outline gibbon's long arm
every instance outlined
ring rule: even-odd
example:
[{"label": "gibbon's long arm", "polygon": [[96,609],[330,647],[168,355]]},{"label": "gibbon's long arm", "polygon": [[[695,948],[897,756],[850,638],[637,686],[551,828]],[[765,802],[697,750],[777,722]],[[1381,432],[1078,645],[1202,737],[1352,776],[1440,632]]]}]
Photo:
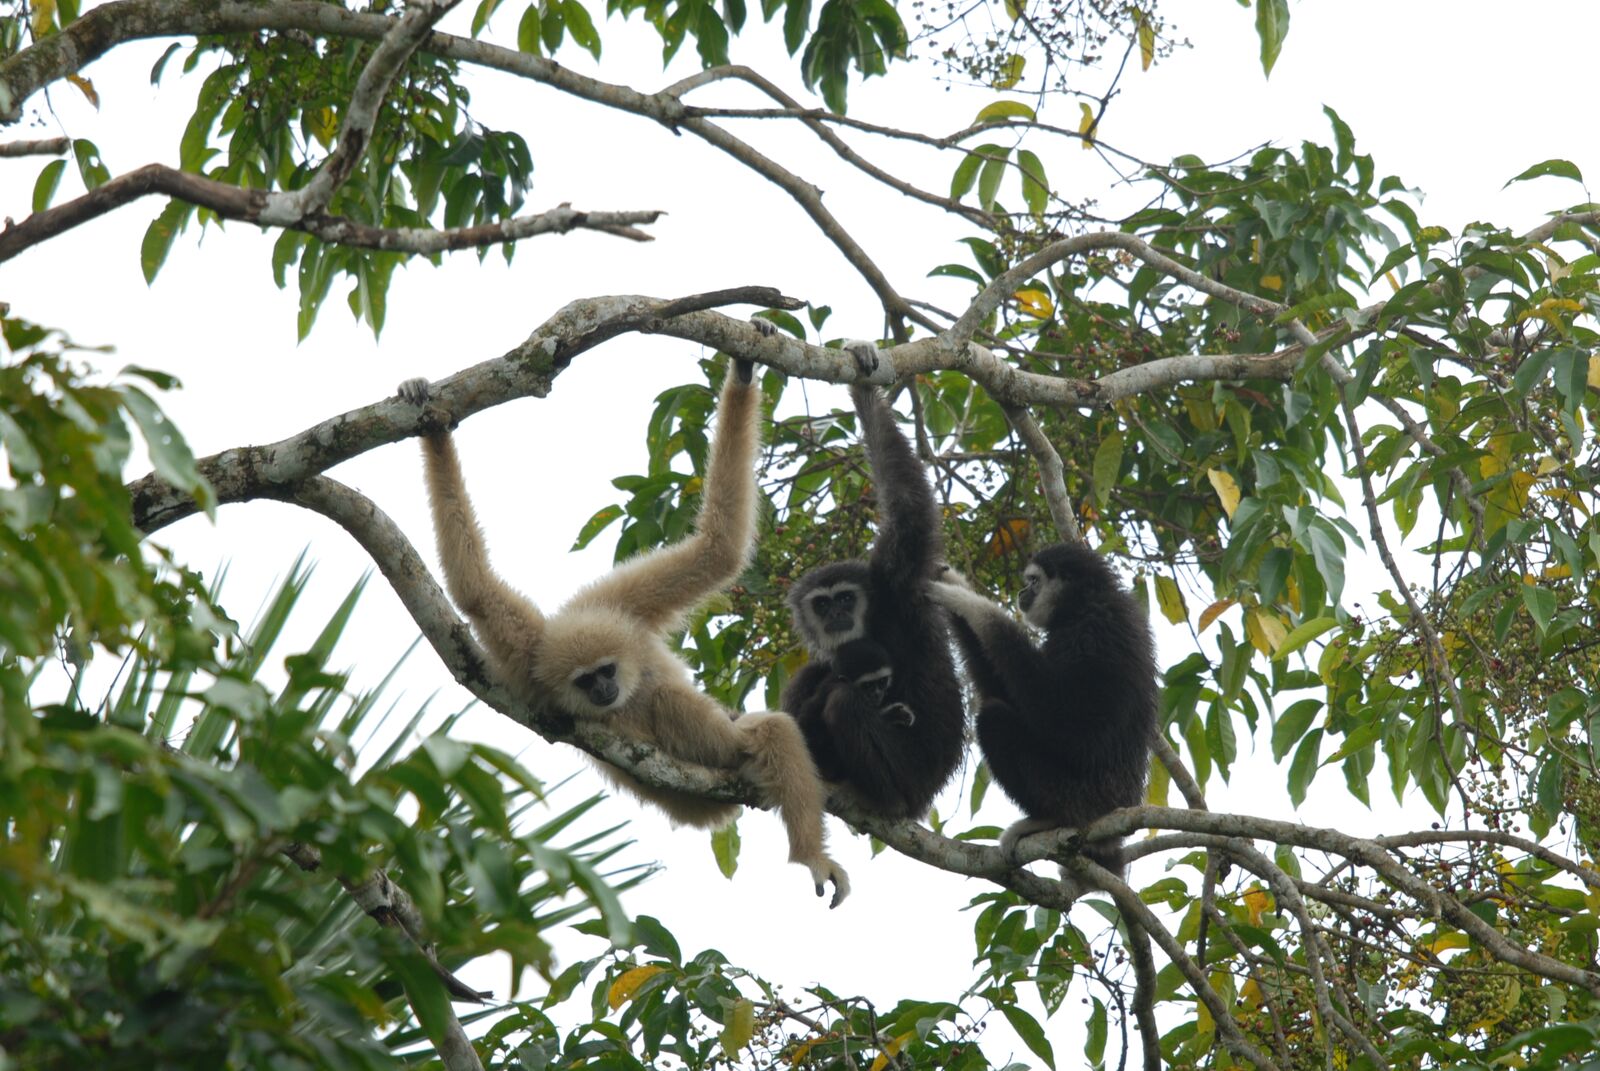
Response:
[{"label": "gibbon's long arm", "polygon": [[936,581],[930,587],[931,599],[945,607],[954,620],[954,631],[971,675],[981,694],[995,696],[1009,695],[1013,688],[1029,695],[1041,694],[1048,686],[1051,674],[1045,657],[1024,628],[1001,607],[967,587],[945,581]]},{"label": "gibbon's long arm", "polygon": [[702,499],[694,534],[677,543],[621,565],[574,596],[569,606],[611,606],[620,608],[655,630],[675,628],[681,617],[703,599],[727,587],[747,565],[753,553],[757,518],[755,464],[759,437],[760,389],[736,367],[729,367],[718,404],[718,421],[703,482]]},{"label": "gibbon's long arm", "polygon": [[868,385],[856,384],[850,387],[872,474],[877,503],[876,519],[879,528],[868,562],[878,582],[894,589],[912,589],[930,577],[933,563],[943,555],[943,543],[940,516],[925,473],[880,391]]},{"label": "gibbon's long arm", "polygon": [[466,490],[452,436],[447,431],[422,437],[424,462],[440,560],[449,594],[462,613],[468,618],[491,657],[503,665],[527,664],[535,657],[544,629],[545,619],[534,604],[503,581],[490,567],[482,533]]}]

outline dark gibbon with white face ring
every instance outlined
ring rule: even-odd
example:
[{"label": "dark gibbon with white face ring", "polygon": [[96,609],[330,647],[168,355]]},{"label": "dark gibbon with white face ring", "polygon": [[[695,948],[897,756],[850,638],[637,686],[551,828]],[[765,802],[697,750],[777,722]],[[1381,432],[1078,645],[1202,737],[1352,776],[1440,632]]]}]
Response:
[{"label": "dark gibbon with white face ring", "polygon": [[[967,673],[980,701],[976,724],[978,742],[994,780],[1027,816],[1004,831],[1000,845],[1014,862],[1018,840],[1029,834],[1058,827],[1079,827],[1115,809],[1141,804],[1156,727],[1159,695],[1152,639],[1145,614],[1102,557],[1086,546],[1062,543],[1039,550],[1026,568],[1018,604],[1027,622],[1044,632],[1039,645],[1008,612],[952,578],[933,585],[933,598],[950,612]],[[1122,874],[1121,837],[1086,844],[1083,854],[1115,873]]]},{"label": "dark gibbon with white face ring", "polygon": [[[448,590],[483,644],[495,675],[522,699],[576,717],[603,718],[624,736],[654,744],[675,759],[744,773],[779,810],[788,835],[790,860],[808,868],[819,896],[831,881],[834,907],[849,893],[848,875],[824,852],[824,789],[797,724],[786,713],[732,713],[701,692],[665,640],[694,606],[731,583],[747,565],[753,549],[757,516],[754,464],[759,443],[760,394],[750,364],[736,361],[723,386],[695,532],[679,542],[631,559],[580,590],[549,617],[494,573],[464,485],[452,437],[447,431],[423,436],[425,468],[441,562]],[[740,806],[646,785],[616,767],[596,761],[614,783],[663,810],[673,821],[707,829],[727,824]],[[414,379],[400,386],[400,398],[420,406],[428,404],[428,383]]]},{"label": "dark gibbon with white face ring", "polygon": [[[965,717],[944,613],[929,600],[929,586],[943,553],[941,520],[927,477],[883,396],[874,386],[856,383],[850,389],[873,478],[878,533],[867,561],[838,562],[813,569],[794,584],[788,599],[796,628],[811,657],[786,687],[781,705],[799,720],[823,778],[838,783],[867,810],[890,817],[922,817],[958,765],[964,749]],[[851,656],[846,645],[866,639],[885,652],[891,680],[879,705],[848,701],[849,693],[838,693],[838,662]],[[846,345],[863,376],[877,369],[877,355],[871,342]],[[911,727],[881,716],[882,707],[905,706],[915,719]]]}]

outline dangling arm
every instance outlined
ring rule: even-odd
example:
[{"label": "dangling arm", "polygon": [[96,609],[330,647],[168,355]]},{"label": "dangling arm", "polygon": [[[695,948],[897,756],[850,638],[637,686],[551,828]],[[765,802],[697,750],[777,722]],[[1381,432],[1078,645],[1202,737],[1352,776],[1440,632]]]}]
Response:
[{"label": "dangling arm", "polygon": [[[471,621],[481,641],[498,661],[513,663],[529,656],[538,644],[544,630],[544,619],[534,604],[504,582],[491,568],[482,534],[466,490],[452,435],[442,429],[422,439],[425,475],[430,498],[439,556],[448,592],[462,613]],[[400,397],[417,405],[427,405],[427,380],[410,380],[400,386]]]},{"label": "dangling arm", "polygon": [[683,614],[708,596],[729,586],[745,567],[753,552],[757,518],[755,463],[759,440],[760,390],[753,380],[753,367],[737,360],[727,374],[718,405],[718,421],[702,488],[702,499],[694,533],[678,542],[622,564],[575,596],[571,605],[616,606],[655,629],[673,628]]},{"label": "dangling arm", "polygon": [[[863,383],[852,384],[851,393],[858,416],[876,493],[878,533],[868,562],[880,584],[896,589],[912,589],[930,577],[934,563],[944,555],[940,515],[922,465],[895,420],[893,412],[878,389]],[[856,342],[846,346],[865,375],[876,369],[877,357],[870,343]]]}]

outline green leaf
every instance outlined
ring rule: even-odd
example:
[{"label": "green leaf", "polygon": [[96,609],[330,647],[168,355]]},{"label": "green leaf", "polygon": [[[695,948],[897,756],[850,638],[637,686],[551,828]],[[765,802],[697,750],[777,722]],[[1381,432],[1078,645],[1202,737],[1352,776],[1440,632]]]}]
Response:
[{"label": "green leaf", "polygon": [[984,161],[978,184],[979,204],[986,210],[992,210],[1001,181],[1005,173],[1009,150],[1004,148],[998,148],[996,152]]},{"label": "green leaf", "polygon": [[65,159],[58,159],[47,163],[38,176],[34,188],[32,202],[32,211],[36,213],[48,208],[56,193],[67,163]]},{"label": "green leaf", "polygon": [[1291,630],[1273,655],[1273,660],[1280,660],[1288,654],[1300,649],[1312,640],[1338,625],[1337,618],[1325,616],[1305,622]]},{"label": "green leaf", "polygon": [[[591,53],[597,61],[601,57],[601,40],[589,13],[580,0],[563,0],[561,7],[567,31],[577,43]],[[722,29],[719,19],[716,26]],[[727,38],[724,29],[724,44]]]},{"label": "green leaf", "polygon": [[199,472],[192,453],[182,435],[151,398],[136,386],[124,385],[118,388],[124,405],[138,424],[155,470],[165,479],[192,494],[209,518],[215,519],[216,496],[210,485]]},{"label": "green leaf", "polygon": [[1000,1004],[999,1009],[1030,1050],[1052,1069],[1055,1067],[1052,1048],[1040,1024],[1028,1013],[1010,1004]]},{"label": "green leaf", "polygon": [[97,188],[110,180],[110,172],[101,159],[98,149],[94,143],[86,139],[74,139],[73,150],[78,166],[81,179],[89,191]]},{"label": "green leaf", "polygon": [[1018,163],[1022,172],[1022,185],[1024,200],[1030,211],[1036,215],[1042,215],[1048,206],[1049,191],[1045,172],[1042,163],[1034,153],[1026,149],[1018,150]]},{"label": "green leaf", "polygon": [[1310,731],[1302,741],[1291,763],[1288,778],[1288,787],[1292,804],[1297,808],[1304,802],[1308,785],[1317,772],[1320,742],[1324,732],[1320,727]]},{"label": "green leaf", "polygon": [[1545,633],[1557,609],[1558,601],[1554,592],[1531,584],[1523,584],[1521,590],[1522,600],[1533,619],[1541,636]]},{"label": "green leaf", "polygon": [[177,235],[193,210],[191,205],[173,199],[149,226],[141,244],[140,259],[141,269],[147,284],[151,284],[168,256]]},{"label": "green leaf", "polygon": [[1510,179],[1504,184],[1503,189],[1515,182],[1546,176],[1553,176],[1567,178],[1581,183],[1583,181],[1581,172],[1577,166],[1569,161],[1561,159],[1550,159],[1534,165]]},{"label": "green leaf", "polygon": [[726,878],[732,879],[737,869],[741,843],[736,820],[711,833],[711,845],[718,868]]},{"label": "green leaf", "polygon": [[1318,699],[1307,698],[1295,702],[1277,718],[1272,730],[1271,745],[1274,762],[1281,762],[1293,745],[1301,739],[1324,704]]},{"label": "green leaf", "polygon": [[1289,28],[1290,17],[1287,0],[1256,0],[1256,27],[1260,43],[1260,54],[1264,75],[1269,77],[1281,50]]},{"label": "green leaf", "polygon": [[1093,1006],[1084,1044],[1084,1053],[1090,1067],[1098,1067],[1103,1064],[1105,1049],[1108,1037],[1108,1020],[1106,1007],[1098,997],[1092,997]]},{"label": "green leaf", "polygon": [[542,54],[541,41],[541,18],[537,3],[530,3],[520,19],[517,32],[517,47],[520,52],[536,56]]},{"label": "green leaf", "polygon": [[624,514],[621,506],[613,504],[601,508],[584,524],[570,550],[575,551],[583,549],[589,545],[598,534]]},{"label": "green leaf", "polygon": [[1096,502],[1102,509],[1106,506],[1111,489],[1116,485],[1120,471],[1124,449],[1124,435],[1118,430],[1105,437],[1097,447],[1092,464],[1092,477]]}]

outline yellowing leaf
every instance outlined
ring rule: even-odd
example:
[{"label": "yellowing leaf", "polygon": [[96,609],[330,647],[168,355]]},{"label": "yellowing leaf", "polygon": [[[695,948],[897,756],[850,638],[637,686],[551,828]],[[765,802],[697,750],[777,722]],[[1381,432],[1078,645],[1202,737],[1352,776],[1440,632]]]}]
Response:
[{"label": "yellowing leaf", "polygon": [[724,1056],[731,1061],[748,1045],[754,1034],[754,1003],[748,999],[740,997],[732,1006],[719,1038]]},{"label": "yellowing leaf", "polygon": [[785,1057],[791,1065],[797,1065],[806,1059],[811,1048],[825,1040],[822,1036],[802,1040],[786,1053]]},{"label": "yellowing leaf", "polygon": [[1013,296],[1020,311],[1039,319],[1047,319],[1053,315],[1054,307],[1048,293],[1041,289],[1031,288],[1017,291]]},{"label": "yellowing leaf", "polygon": [[1012,18],[1014,22],[1021,18],[1025,11],[1025,0],[1005,0],[1005,9],[1008,15]]},{"label": "yellowing leaf", "polygon": [[1148,70],[1152,65],[1155,54],[1155,36],[1153,26],[1146,15],[1140,13],[1138,17],[1138,29],[1137,33],[1140,50],[1142,70]]},{"label": "yellowing leaf", "polygon": [[1026,518],[1012,518],[1002,522],[991,535],[987,545],[991,556],[996,557],[1019,550],[1025,543],[1031,530],[1031,523]]},{"label": "yellowing leaf", "polygon": [[1037,117],[1033,107],[1018,101],[1002,100],[991,103],[979,111],[975,119],[975,125],[991,120],[1015,117],[1031,121]]},{"label": "yellowing leaf", "polygon": [[1479,459],[1480,476],[1486,479],[1504,471],[1505,466],[1502,460],[1492,455],[1486,455]]},{"label": "yellowing leaf", "polygon": [[1578,495],[1569,488],[1554,488],[1550,489],[1541,489],[1537,493],[1542,496],[1556,499],[1570,505],[1579,511],[1587,518],[1590,514],[1590,510]]},{"label": "yellowing leaf", "polygon": [[1255,977],[1250,977],[1245,982],[1240,991],[1240,998],[1252,1007],[1259,1007],[1263,999],[1263,995]]},{"label": "yellowing leaf", "polygon": [[92,82],[88,79],[76,74],[68,74],[66,77],[68,81],[79,89],[85,96],[94,108],[98,111],[100,104],[100,100]]},{"label": "yellowing leaf", "polygon": [[1470,946],[1470,940],[1466,934],[1459,932],[1448,932],[1438,937],[1430,943],[1426,944],[1424,948],[1436,956],[1440,953],[1447,950],[1466,948]]},{"label": "yellowing leaf", "polygon": [[889,1040],[884,1044],[883,1049],[871,1065],[871,1071],[884,1071],[890,1061],[908,1041],[915,1037],[915,1031],[909,1031]]},{"label": "yellowing leaf", "polygon": [[1570,566],[1566,564],[1561,564],[1547,567],[1542,571],[1542,577],[1548,579],[1559,579],[1571,577],[1572,573]]},{"label": "yellowing leaf", "polygon": [[337,132],[337,117],[331,107],[324,107],[305,114],[306,131],[325,149],[329,149]]},{"label": "yellowing leaf", "polygon": [[55,0],[35,0],[32,13],[32,28],[35,36],[40,37],[52,31],[57,4]]},{"label": "yellowing leaf", "polygon": [[1287,636],[1287,631],[1282,621],[1277,614],[1258,606],[1252,607],[1245,620],[1246,633],[1253,646],[1266,656],[1271,657],[1284,642]]},{"label": "yellowing leaf", "polygon": [[1010,54],[1000,64],[998,72],[991,82],[992,87],[998,89],[1010,89],[1020,82],[1026,63],[1025,58],[1019,55]]},{"label": "yellowing leaf", "polygon": [[1561,467],[1560,462],[1552,456],[1546,455],[1539,460],[1536,470],[1536,475],[1543,477],[1557,470]]},{"label": "yellowing leaf", "polygon": [[1173,624],[1183,624],[1187,619],[1187,609],[1181,590],[1173,578],[1165,575],[1157,575],[1155,581],[1158,605],[1164,617]]},{"label": "yellowing leaf", "polygon": [[1600,390],[1600,355],[1590,356],[1588,364],[1587,385]]},{"label": "yellowing leaf", "polygon": [[1511,474],[1509,478],[1513,502],[1516,510],[1519,514],[1526,506],[1529,498],[1529,490],[1536,480],[1533,474],[1521,471],[1516,471]]},{"label": "yellowing leaf", "polygon": [[1272,907],[1272,901],[1270,895],[1264,888],[1257,886],[1246,892],[1243,898],[1243,903],[1249,915],[1250,924],[1257,927],[1261,926],[1261,915]]},{"label": "yellowing leaf", "polygon": [[1218,469],[1208,469],[1207,476],[1227,515],[1231,520],[1241,500],[1241,493],[1236,481],[1228,472]]},{"label": "yellowing leaf", "polygon": [[607,1001],[610,1008],[615,1011],[632,998],[641,985],[650,978],[666,969],[659,965],[646,965],[633,968],[625,972],[613,981],[607,992]]},{"label": "yellowing leaf", "polygon": [[1277,291],[1281,291],[1284,285],[1281,276],[1275,275],[1271,275],[1263,276],[1261,280],[1261,286],[1266,289]]},{"label": "yellowing leaf", "polygon": [[1078,132],[1082,140],[1082,147],[1087,150],[1093,146],[1091,134],[1095,125],[1095,116],[1092,108],[1087,102],[1080,102],[1081,117]]},{"label": "yellowing leaf", "polygon": [[1197,628],[1202,632],[1224,612],[1236,603],[1235,599],[1229,598],[1214,602],[1205,608],[1200,615]]},{"label": "yellowing leaf", "polygon": [[[1171,779],[1170,773],[1163,762],[1153,757],[1149,766],[1149,774],[1146,787],[1146,803],[1155,806],[1167,806]],[[1152,828],[1146,832],[1148,836],[1158,835],[1159,830]]]},{"label": "yellowing leaf", "polygon": [[1385,273],[1385,277],[1395,291],[1401,290],[1401,285],[1392,270]]}]

